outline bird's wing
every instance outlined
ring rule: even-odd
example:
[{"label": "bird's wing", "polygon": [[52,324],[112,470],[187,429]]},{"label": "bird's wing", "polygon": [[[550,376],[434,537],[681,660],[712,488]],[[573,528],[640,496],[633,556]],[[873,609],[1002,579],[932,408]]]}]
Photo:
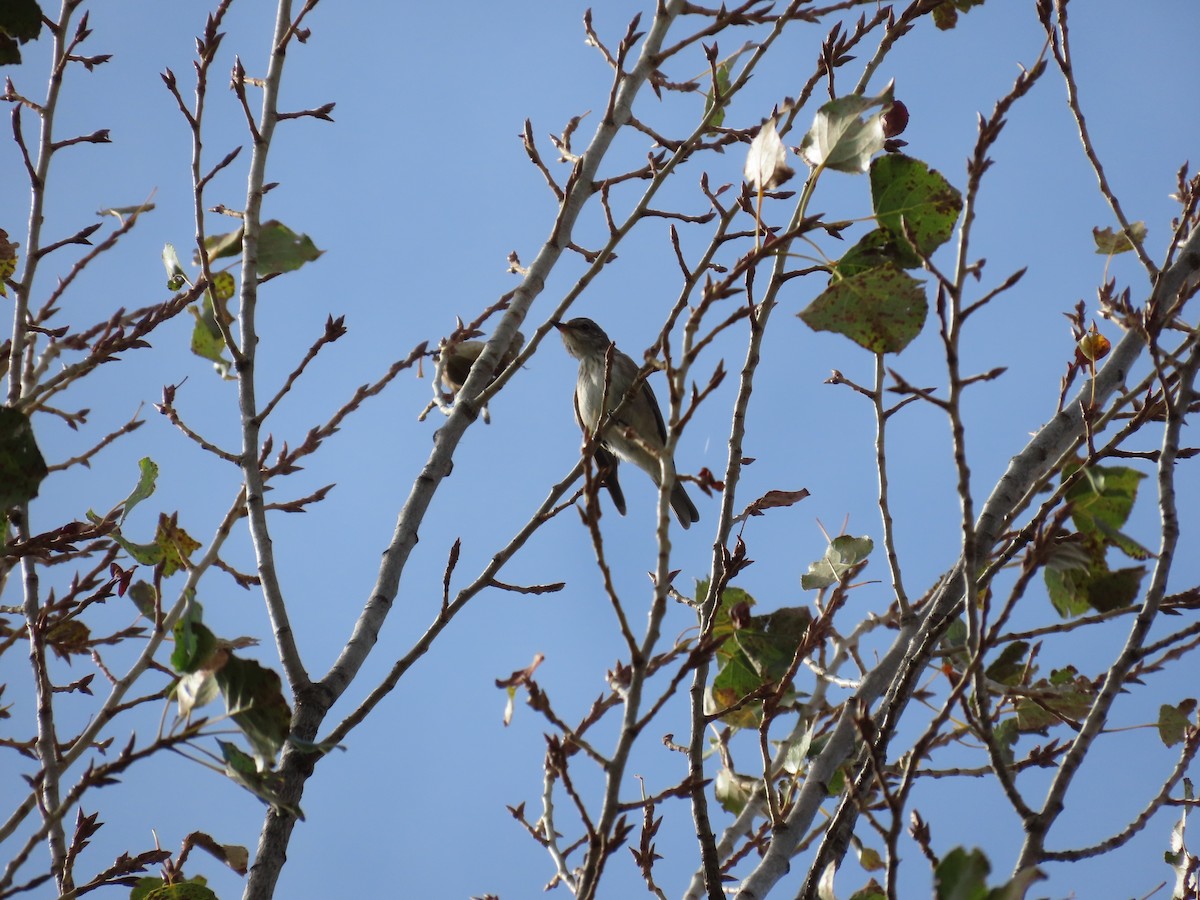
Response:
[{"label": "bird's wing", "polygon": [[[654,414],[660,445],[665,444],[667,435],[667,431],[661,410],[652,389],[648,382],[644,381],[642,385],[642,390],[644,398],[647,402]],[[646,436],[642,436],[644,441]]]},{"label": "bird's wing", "polygon": [[585,429],[585,428],[580,411],[579,404],[579,391],[577,387],[573,395],[573,407],[576,421],[582,433]]}]

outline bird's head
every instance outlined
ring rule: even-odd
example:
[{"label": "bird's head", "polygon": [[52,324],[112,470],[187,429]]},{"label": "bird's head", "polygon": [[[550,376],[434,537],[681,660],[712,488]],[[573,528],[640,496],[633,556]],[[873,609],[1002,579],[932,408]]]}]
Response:
[{"label": "bird's head", "polygon": [[604,330],[589,318],[578,317],[568,320],[553,323],[561,335],[565,346],[572,357],[578,359],[606,353],[611,342]]}]

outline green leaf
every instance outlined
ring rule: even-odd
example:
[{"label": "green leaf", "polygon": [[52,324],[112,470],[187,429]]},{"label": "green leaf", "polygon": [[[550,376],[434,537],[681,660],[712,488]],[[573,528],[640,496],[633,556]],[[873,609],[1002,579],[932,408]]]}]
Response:
[{"label": "green leaf", "polygon": [[[737,588],[729,588],[724,592],[721,605],[715,615],[713,634],[715,638],[725,638],[716,651],[719,668],[710,688],[710,712],[735,706],[748,695],[769,684],[774,685],[783,679],[812,618],[811,613],[805,608],[783,608],[764,615],[751,616],[748,611],[754,604],[754,598]],[[756,700],[722,715],[722,722],[737,728],[755,727],[761,719],[761,702]],[[784,693],[785,699],[791,696],[790,686]]]},{"label": "green leaf", "polygon": [[[1079,531],[1106,542],[1109,535],[1124,526],[1135,502],[1140,481],[1146,477],[1144,473],[1128,467],[1089,466],[1084,469],[1082,477],[1068,490],[1065,498],[1071,505],[1072,520]],[[1077,463],[1064,467],[1063,478],[1067,478],[1081,468]],[[1106,532],[1100,532],[1100,522],[1109,528]]]},{"label": "green leaf", "polygon": [[782,770],[794,776],[799,775],[803,770],[809,757],[813,742],[815,723],[815,719],[809,722],[808,726],[798,740],[788,742],[781,766]]},{"label": "green leaf", "polygon": [[0,64],[20,64],[21,60],[19,45],[39,37],[43,22],[43,13],[38,3],[33,0],[5,0],[0,5]]},{"label": "green leaf", "polygon": [[919,160],[899,154],[888,154],[872,161],[870,169],[873,204],[876,218],[904,259],[903,269],[921,266],[921,255],[914,251],[905,231],[912,237],[919,253],[927,257],[950,238],[962,208],[962,195],[942,175]]},{"label": "green leaf", "polygon": [[181,673],[193,673],[204,667],[212,657],[218,646],[217,637],[201,622],[202,610],[200,604],[192,602],[188,605],[183,616],[176,622],[173,631],[175,642],[175,647],[171,655],[171,662],[174,669]]},{"label": "green leaf", "polygon": [[43,13],[38,3],[33,0],[5,0],[5,4],[0,4],[0,30],[22,43],[38,38],[42,27]]},{"label": "green leaf", "polygon": [[734,632],[734,639],[757,675],[760,684],[777,681],[785,675],[812,619],[810,611],[801,607],[783,608],[762,616],[752,616],[749,622]]},{"label": "green leaf", "polygon": [[118,524],[123,524],[132,509],[142,501],[153,495],[156,487],[156,481],[159,471],[157,464],[149,457],[143,457],[138,464],[140,473],[138,483],[128,496],[123,502],[123,510]]},{"label": "green leaf", "polygon": [[1114,528],[1102,519],[1097,519],[1094,523],[1098,532],[1103,534],[1106,543],[1116,547],[1133,559],[1141,561],[1156,557],[1152,551],[1122,532]]},{"label": "green leaf", "polygon": [[1029,686],[1029,696],[1021,698],[1016,705],[1016,727],[1021,733],[1042,732],[1054,726],[1081,722],[1090,710],[1093,698],[1093,690],[1081,680],[1077,680],[1070,685],[1058,687],[1043,679]]},{"label": "green leaf", "polygon": [[986,878],[990,873],[990,863],[982,851],[975,849],[968,851],[958,846],[944,856],[935,869],[935,895],[938,900],[984,900],[987,896]]},{"label": "green leaf", "polygon": [[1086,591],[1083,584],[1087,576],[1086,571],[1080,572],[1076,570],[1062,571],[1046,568],[1043,575],[1051,603],[1062,618],[1071,618],[1088,612],[1090,608],[1087,602]]},{"label": "green leaf", "polygon": [[19,65],[22,60],[18,43],[3,32],[0,32],[0,65]]},{"label": "green leaf", "polygon": [[922,284],[893,264],[863,271],[846,278],[834,278],[824,292],[798,315],[812,330],[838,332],[874,353],[899,353],[919,334],[924,324],[928,308]]},{"label": "green leaf", "polygon": [[885,136],[881,111],[863,121],[861,114],[874,107],[889,108],[893,101],[894,83],[889,83],[883,92],[873,98],[855,94],[834,99],[821,106],[816,114],[813,125],[801,142],[800,153],[810,165],[859,174],[867,172],[872,157],[883,150]]},{"label": "green leaf", "polygon": [[993,729],[993,736],[1003,760],[1010,765],[1015,761],[1015,747],[1019,737],[1019,730],[1017,720],[1011,717],[1001,720]]},{"label": "green leaf", "polygon": [[[717,66],[714,73],[713,86],[706,94],[705,117],[706,128],[711,129],[719,128],[725,120],[725,109],[724,100],[731,85],[730,72],[730,67],[728,63],[723,63]],[[718,95],[721,99],[721,105],[717,105]]]},{"label": "green leaf", "polygon": [[713,680],[710,689],[710,704],[709,713],[715,713],[719,710],[728,710],[720,716],[721,721],[734,728],[756,728],[761,719],[761,702],[748,703],[736,709],[730,709],[748,695],[762,686],[763,680],[755,667],[753,660],[744,652],[736,641],[727,641],[718,652],[724,651],[725,659]]},{"label": "green leaf", "polygon": [[[235,231],[216,235],[209,235],[205,237],[204,244],[209,256],[210,262],[217,259],[240,256],[242,252],[242,245],[244,229],[240,228]],[[194,259],[195,265],[200,266],[199,257],[197,253]]]},{"label": "green leaf", "polygon": [[[747,609],[751,608],[756,605],[756,600],[744,590],[734,587],[729,587],[722,592],[721,599],[714,613],[714,620],[712,633],[715,638],[721,638],[731,636],[735,630],[732,620],[734,608],[744,604]],[[696,583],[696,596],[698,600],[707,594],[709,586],[709,579],[698,579]],[[718,659],[722,659],[723,645],[717,649]],[[724,651],[727,656],[733,652],[730,648]]]},{"label": "green leaf", "polygon": [[940,861],[935,869],[935,897],[939,900],[1023,900],[1033,882],[1045,877],[1041,871],[1034,867],[1022,869],[1010,880],[999,886],[989,889],[985,883],[990,870],[990,863],[982,851],[975,849],[967,851],[958,846]]},{"label": "green leaf", "polygon": [[1093,573],[1087,584],[1087,599],[1090,606],[1100,612],[1106,612],[1131,606],[1141,593],[1141,584],[1147,572],[1146,567],[1139,566]]},{"label": "green leaf", "polygon": [[319,250],[307,235],[298,235],[286,226],[274,219],[263,224],[259,235],[258,254],[258,270],[260,275],[289,272],[298,269],[306,263],[316,260],[324,251]]},{"label": "green leaf", "polygon": [[216,673],[216,679],[225,700],[228,712],[250,742],[258,759],[265,765],[273,763],[286,740],[290,729],[291,711],[283,696],[280,676],[274,671],[264,667],[254,660],[243,660],[230,653],[227,661]]},{"label": "green leaf", "polygon": [[1162,705],[1159,712],[1158,727],[1160,738],[1166,747],[1171,747],[1184,741],[1196,711],[1197,703],[1196,699],[1186,699],[1176,706]]},{"label": "green leaf", "polygon": [[[1134,245],[1122,230],[1094,227],[1093,235],[1097,254],[1109,256],[1134,250]],[[1130,224],[1130,231],[1138,242],[1144,242],[1148,232],[1145,222],[1137,221]]]},{"label": "green leaf", "polygon": [[36,442],[30,418],[25,413],[7,406],[0,406],[0,514],[10,507],[24,503],[37,496],[40,484],[48,473],[47,466]]},{"label": "green leaf", "polygon": [[288,742],[294,752],[298,750],[305,752],[325,755],[336,749],[346,752],[347,748],[343,745],[328,741],[322,742],[313,742],[302,739],[294,735],[289,735]]},{"label": "green leaf", "polygon": [[943,648],[953,650],[961,650],[965,648],[967,632],[965,623],[961,617],[957,617],[948,625],[943,635],[941,643]]},{"label": "green leaf", "polygon": [[149,619],[153,619],[155,612],[157,593],[152,584],[143,580],[138,580],[129,587],[127,595],[134,604],[140,614]]},{"label": "green leaf", "polygon": [[143,544],[130,541],[118,532],[114,530],[112,537],[135,561],[143,565],[156,566],[164,559],[164,549],[156,543]]},{"label": "green leaf", "polygon": [[[1113,546],[1132,559],[1149,559],[1155,555],[1121,530],[1138,498],[1138,486],[1145,474],[1123,466],[1090,466],[1067,492],[1067,501],[1070,505],[1070,516],[1081,534],[1095,547]],[[1063,469],[1063,479],[1080,469],[1079,465],[1074,463]]]},{"label": "green leaf", "polygon": [[739,815],[744,809],[757,780],[737,773],[723,766],[718,770],[714,783],[714,795],[724,810],[734,815]]},{"label": "green leaf", "polygon": [[[1126,467],[1089,467],[1068,491],[1066,497],[1071,506],[1072,519],[1078,530],[1078,534],[1058,533],[1045,561],[1044,577],[1052,604],[1064,618],[1081,614],[1093,609],[1103,612],[1128,606],[1138,597],[1146,570],[1142,566],[1110,570],[1105,559],[1107,546],[1115,546],[1133,558],[1141,560],[1154,554],[1119,531],[1131,512],[1142,474]],[[1073,463],[1064,473],[1064,478],[1080,468]]]},{"label": "green leaf", "polygon": [[824,557],[810,564],[808,573],[801,577],[801,587],[806,590],[825,588],[835,583],[852,567],[869,556],[873,549],[873,540],[866,536],[856,538],[848,535],[840,535],[831,541]]},{"label": "green leaf", "polygon": [[206,291],[202,305],[189,307],[189,310],[196,319],[191,338],[191,353],[213,362],[216,370],[222,378],[229,378],[228,374],[231,364],[224,356],[225,342],[216,321],[211,296]]},{"label": "green leaf", "polygon": [[[324,251],[319,250],[307,235],[299,235],[277,220],[269,220],[261,225],[258,243],[258,272],[260,276],[292,271],[318,258]],[[209,236],[204,241],[211,260],[241,255],[243,244],[243,228],[230,233]]]},{"label": "green leaf", "polygon": [[170,291],[179,291],[184,285],[191,283],[182,267],[173,244],[166,243],[162,252],[162,259],[168,276],[167,287]]},{"label": "green leaf", "polygon": [[1052,604],[1063,618],[1070,618],[1093,610],[1104,612],[1129,606],[1140,594],[1142,580],[1148,570],[1141,566],[1109,571],[1101,559],[1092,568],[1061,571],[1047,567],[1044,571],[1044,577]]},{"label": "green leaf", "polygon": [[849,900],[886,900],[887,895],[883,887],[879,885],[873,877],[864,887],[860,889],[850,896]]},{"label": "green leaf", "polygon": [[880,853],[872,848],[865,846],[859,846],[857,850],[860,865],[866,872],[879,871],[885,868],[885,864]]},{"label": "green leaf", "polygon": [[1050,677],[1050,684],[1057,686],[1073,683],[1079,679],[1079,673],[1076,667],[1072,665],[1068,665],[1061,668],[1052,670]]},{"label": "green leaf", "polygon": [[847,278],[865,271],[886,266],[890,264],[898,268],[904,268],[908,258],[892,243],[889,233],[878,227],[867,233],[834,264],[834,273],[842,278]]},{"label": "green leaf", "polygon": [[827,795],[831,797],[836,797],[841,795],[846,789],[846,769],[845,764],[837,768],[831,777],[827,786]]},{"label": "green leaf", "polygon": [[302,821],[305,819],[301,809],[285,802],[280,795],[284,780],[279,774],[268,769],[259,769],[255,759],[230,742],[218,741],[226,765],[225,769],[227,776],[255,795],[279,813],[286,813]]},{"label": "green leaf", "polygon": [[1031,671],[1028,665],[1028,642],[1022,641],[1015,641],[1006,645],[998,657],[987,667],[986,672],[987,677],[996,682],[1010,686],[1019,684],[1026,680]]},{"label": "green leaf", "polygon": [[85,623],[76,618],[61,619],[47,630],[45,637],[46,644],[52,648],[60,658],[69,661],[70,654],[80,655],[90,653],[92,648],[91,632]]}]

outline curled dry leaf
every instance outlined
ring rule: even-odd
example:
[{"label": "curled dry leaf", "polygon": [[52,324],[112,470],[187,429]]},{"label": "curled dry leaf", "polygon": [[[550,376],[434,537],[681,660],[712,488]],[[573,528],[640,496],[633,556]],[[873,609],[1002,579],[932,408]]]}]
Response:
[{"label": "curled dry leaf", "polygon": [[763,515],[765,510],[772,508],[788,507],[808,497],[810,493],[806,488],[795,491],[771,490],[753,502],[738,516],[734,519],[734,523],[745,520],[750,517]]},{"label": "curled dry leaf", "polygon": [[1094,363],[1104,358],[1111,351],[1111,343],[1103,334],[1099,333],[1093,321],[1091,330],[1085,334],[1077,343],[1077,355],[1088,362]]}]

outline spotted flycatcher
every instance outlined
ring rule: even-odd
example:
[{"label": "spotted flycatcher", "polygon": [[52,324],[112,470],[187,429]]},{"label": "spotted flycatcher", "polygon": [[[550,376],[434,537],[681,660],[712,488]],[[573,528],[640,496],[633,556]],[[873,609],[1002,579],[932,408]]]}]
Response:
[{"label": "spotted flycatcher", "polygon": [[[606,333],[591,319],[575,318],[568,321],[555,323],[571,356],[579,360],[579,369],[574,401],[577,422],[586,434],[593,433],[604,415],[618,406],[632,385],[640,369],[633,360],[613,346],[608,382],[606,386],[606,356],[612,343]],[[647,473],[657,486],[661,484],[660,460],[666,439],[666,429],[660,408],[649,384],[643,381],[636,394],[623,405],[605,431],[596,454],[597,464],[601,471],[601,484],[608,488],[619,513],[625,514],[624,498],[617,480],[617,459],[630,462]],[[700,520],[699,514],[680,481],[676,480],[671,490],[670,504],[683,529]],[[606,395],[605,409],[601,411],[602,400]]]}]

